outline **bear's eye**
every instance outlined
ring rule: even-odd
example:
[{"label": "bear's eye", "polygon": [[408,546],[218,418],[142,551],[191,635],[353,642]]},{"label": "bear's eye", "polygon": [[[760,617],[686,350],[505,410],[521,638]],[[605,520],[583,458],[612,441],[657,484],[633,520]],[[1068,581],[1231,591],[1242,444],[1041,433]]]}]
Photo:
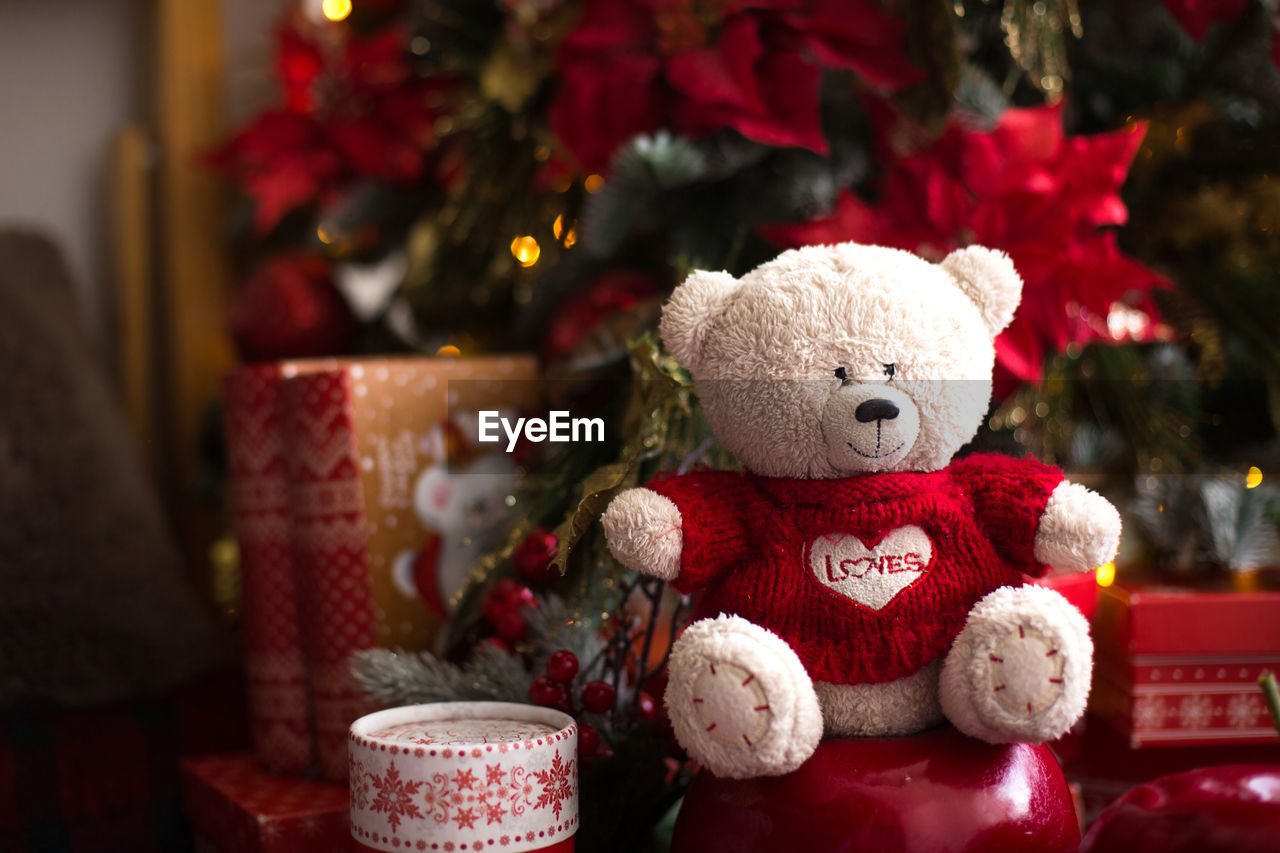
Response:
[{"label": "bear's eye", "polygon": [[842,381],[847,381],[847,372],[845,367],[839,367],[835,369],[834,373],[837,378]]},{"label": "bear's eye", "polygon": [[896,365],[892,363],[883,365],[884,371],[884,375],[890,378],[893,378],[896,372]]}]

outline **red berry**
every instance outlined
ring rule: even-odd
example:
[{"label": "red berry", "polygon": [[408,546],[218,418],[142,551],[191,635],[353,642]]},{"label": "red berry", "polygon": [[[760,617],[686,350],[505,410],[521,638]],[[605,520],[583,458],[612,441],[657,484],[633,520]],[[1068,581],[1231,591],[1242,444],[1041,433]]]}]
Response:
[{"label": "red berry", "polygon": [[484,642],[495,649],[508,654],[512,653],[512,649],[509,643],[500,637],[492,636],[485,638]]},{"label": "red berry", "polygon": [[518,612],[509,612],[501,614],[495,625],[498,636],[509,643],[518,642],[524,638],[528,629],[527,620]]},{"label": "red berry", "polygon": [[601,680],[593,680],[583,687],[581,695],[582,703],[587,710],[596,713],[604,713],[613,708],[616,698],[615,688],[610,684]]},{"label": "red berry", "polygon": [[555,681],[565,684],[570,683],[579,671],[579,661],[576,655],[571,651],[562,649],[555,652],[549,657],[546,663],[546,674]]},{"label": "red berry", "polygon": [[646,721],[652,720],[656,711],[656,704],[653,698],[649,694],[642,691],[638,693],[637,702],[637,710],[640,718]]},{"label": "red berry", "polygon": [[505,614],[518,613],[521,608],[536,606],[536,600],[531,589],[510,578],[504,578],[497,581],[486,593],[483,605],[483,614],[488,621],[496,626]]},{"label": "red berry", "polygon": [[565,691],[563,686],[544,676],[539,676],[532,681],[529,691],[530,700],[535,704],[546,707],[555,707],[561,704],[565,696]]},{"label": "red berry", "polygon": [[517,571],[524,577],[532,581],[548,583],[559,578],[561,573],[550,564],[558,552],[558,540],[555,534],[541,527],[535,527],[517,548],[512,558]]},{"label": "red berry", "polygon": [[600,744],[600,738],[599,734],[595,728],[589,724],[583,722],[579,722],[578,743],[578,749],[580,757],[588,757],[595,754]]}]

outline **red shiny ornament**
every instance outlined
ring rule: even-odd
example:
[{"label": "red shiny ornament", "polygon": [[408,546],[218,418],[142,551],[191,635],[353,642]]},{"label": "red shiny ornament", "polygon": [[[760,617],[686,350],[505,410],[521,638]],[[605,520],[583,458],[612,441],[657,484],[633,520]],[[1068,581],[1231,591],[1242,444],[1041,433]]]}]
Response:
[{"label": "red shiny ornament", "polygon": [[546,675],[556,682],[564,684],[570,683],[579,671],[579,660],[573,652],[561,649],[550,655],[545,665]]},{"label": "red shiny ornament", "polygon": [[584,686],[581,693],[581,698],[583,705],[588,711],[601,714],[606,712],[613,708],[616,700],[616,691],[614,686],[602,680],[593,680]]},{"label": "red shiny ornament", "polygon": [[545,676],[539,676],[532,681],[529,691],[529,698],[535,704],[546,707],[558,707],[563,704],[566,692],[562,685]]},{"label": "red shiny ornament", "polygon": [[1165,853],[1200,853],[1207,850],[1222,853],[1262,853],[1276,850],[1280,842],[1280,767],[1264,765],[1230,765],[1201,769],[1165,776],[1132,789],[1102,812],[1083,839],[1079,853],[1132,853],[1149,850]]},{"label": "red shiny ornament", "polygon": [[695,778],[685,798],[674,831],[672,853],[761,853],[784,850],[813,852],[866,850],[881,853],[1065,853],[1076,849],[1080,832],[1066,780],[1047,746],[1026,744],[988,745],[946,726],[908,737],[834,739],[823,741],[810,759],[789,775],[742,780],[720,779],[704,770]]},{"label": "red shiny ornament", "polygon": [[255,269],[244,282],[233,298],[229,314],[231,332],[241,356],[247,361],[257,361],[341,354],[350,348],[358,326],[346,302],[333,285],[328,261],[315,255],[292,253],[273,257]]},{"label": "red shiny ornament", "polygon": [[523,577],[538,583],[548,583],[559,578],[561,574],[550,564],[558,552],[558,539],[555,534],[541,527],[535,527],[516,549],[512,557],[514,566]]},{"label": "red shiny ornament", "polygon": [[595,728],[589,724],[582,722],[578,722],[578,751],[580,757],[590,757],[595,755],[600,745],[600,738],[599,734]]},{"label": "red shiny ornament", "polygon": [[651,721],[655,718],[657,708],[657,704],[651,695],[642,691],[637,695],[637,712],[640,718],[646,722]]}]

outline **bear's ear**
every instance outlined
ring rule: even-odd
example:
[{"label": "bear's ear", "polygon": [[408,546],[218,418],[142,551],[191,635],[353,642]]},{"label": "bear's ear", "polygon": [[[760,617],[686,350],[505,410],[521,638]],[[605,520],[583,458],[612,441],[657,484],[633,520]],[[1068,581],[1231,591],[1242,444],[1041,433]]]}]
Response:
[{"label": "bear's ear", "polygon": [[1023,283],[1010,258],[1004,252],[974,245],[953,251],[943,259],[940,265],[954,278],[961,289],[979,308],[986,324],[993,337],[1005,328],[1012,319],[1020,301]]},{"label": "bear's ear", "polygon": [[699,271],[692,272],[675,290],[663,308],[659,329],[662,340],[682,365],[693,372],[699,369],[703,346],[712,321],[728,295],[738,286],[738,281],[726,272]]}]

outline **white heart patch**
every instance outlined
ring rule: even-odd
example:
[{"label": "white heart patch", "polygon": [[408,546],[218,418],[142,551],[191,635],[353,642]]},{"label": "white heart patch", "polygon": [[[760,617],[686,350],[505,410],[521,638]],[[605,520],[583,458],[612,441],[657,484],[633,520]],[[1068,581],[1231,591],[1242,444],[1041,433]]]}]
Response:
[{"label": "white heart patch", "polygon": [[928,572],[933,554],[932,542],[924,529],[914,525],[907,525],[890,531],[873,548],[867,548],[856,535],[842,533],[822,535],[810,542],[807,551],[808,566],[815,579],[824,586],[846,597],[875,610],[880,610],[900,592]]}]

